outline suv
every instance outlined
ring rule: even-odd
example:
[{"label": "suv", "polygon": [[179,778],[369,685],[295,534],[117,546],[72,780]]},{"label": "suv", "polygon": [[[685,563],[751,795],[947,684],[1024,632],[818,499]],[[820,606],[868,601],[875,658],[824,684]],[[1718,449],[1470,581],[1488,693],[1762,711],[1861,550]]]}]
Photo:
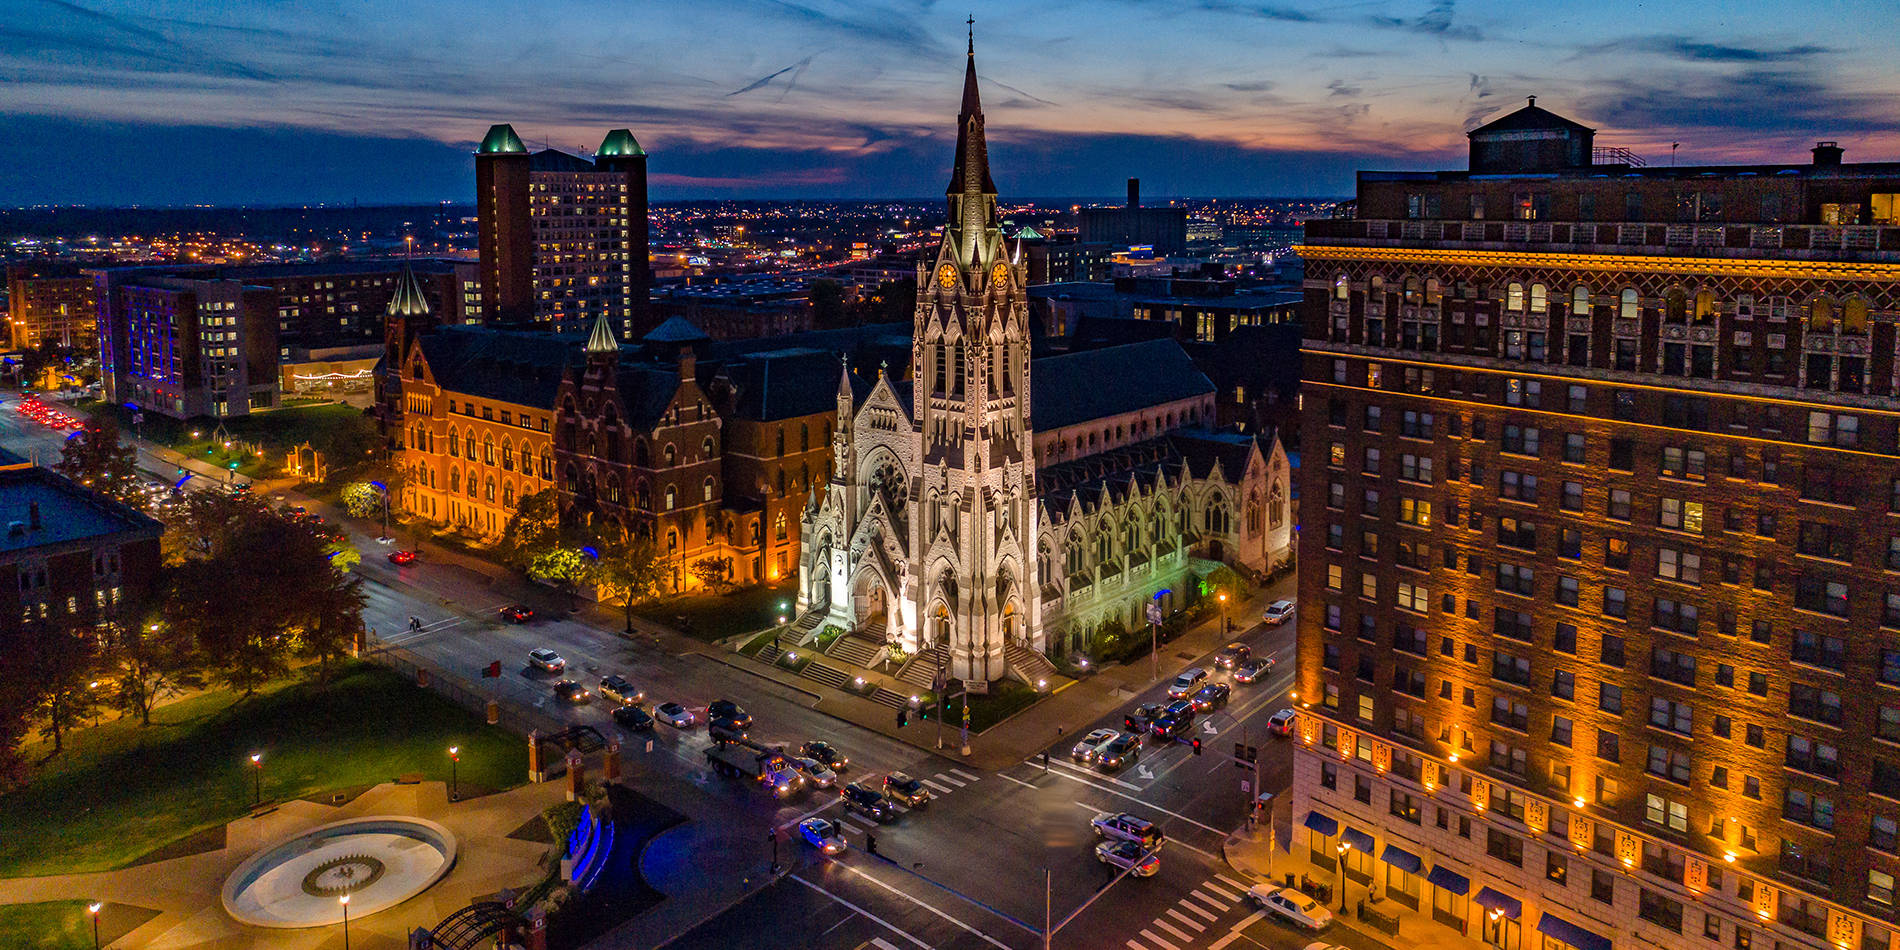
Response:
[{"label": "suv", "polygon": [[744,740],[748,737],[746,728],[735,725],[731,720],[721,719],[714,719],[708,722],[708,735],[715,743],[726,743]]},{"label": "suv", "polygon": [[1193,667],[1184,671],[1172,682],[1167,691],[1169,698],[1177,700],[1186,698],[1199,688],[1200,684],[1207,679],[1209,674],[1204,668]]},{"label": "suv", "polygon": [[644,693],[633,686],[631,682],[619,675],[610,675],[601,680],[598,691],[604,696],[624,704],[642,702],[645,698]]},{"label": "suv", "polygon": [[547,673],[556,674],[563,672],[565,668],[565,660],[553,650],[544,648],[530,651],[529,658],[531,665]]},{"label": "suv", "polygon": [[575,704],[587,702],[589,698],[589,692],[578,683],[572,680],[563,680],[554,684],[553,691],[557,699],[566,703]]},{"label": "suv", "polygon": [[1193,707],[1197,712],[1210,713],[1214,710],[1226,706],[1232,689],[1225,683],[1213,683],[1204,686],[1194,694],[1192,701]]},{"label": "suv", "polygon": [[1264,622],[1270,625],[1280,625],[1292,617],[1295,609],[1295,604],[1289,600],[1279,600],[1272,603],[1266,610],[1263,617]]},{"label": "suv", "polygon": [[1133,732],[1117,736],[1105,743],[1095,751],[1095,762],[1104,771],[1118,771],[1138,761],[1141,742],[1141,737]]},{"label": "suv", "polygon": [[707,714],[709,721],[717,721],[724,720],[731,726],[738,729],[744,729],[750,726],[753,721],[751,716],[734,702],[722,699],[714,701],[709,705]]},{"label": "suv", "polygon": [[890,798],[912,808],[918,807],[930,801],[932,795],[922,782],[901,772],[891,772],[883,781],[884,793]]},{"label": "suv", "polygon": [[1146,850],[1154,850],[1165,838],[1158,826],[1151,822],[1128,813],[1111,813],[1103,812],[1092,819],[1091,824],[1096,836],[1136,842]]},{"label": "suv", "polygon": [[883,795],[859,782],[852,782],[840,790],[841,802],[846,809],[868,817],[877,822],[881,823],[896,817],[895,808]]},{"label": "suv", "polygon": [[1227,645],[1216,656],[1215,663],[1218,668],[1231,670],[1250,658],[1252,653],[1251,648],[1244,644],[1236,642]]},{"label": "suv", "polygon": [[1124,724],[1127,731],[1139,734],[1147,731],[1154,721],[1162,716],[1164,708],[1160,703],[1148,703],[1139,706],[1124,717]]}]

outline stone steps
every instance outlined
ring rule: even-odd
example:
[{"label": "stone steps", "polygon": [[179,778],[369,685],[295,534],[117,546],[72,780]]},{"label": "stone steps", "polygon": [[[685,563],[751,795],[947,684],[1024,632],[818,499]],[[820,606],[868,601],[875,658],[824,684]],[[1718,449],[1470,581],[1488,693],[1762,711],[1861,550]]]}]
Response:
[{"label": "stone steps", "polygon": [[879,687],[871,698],[875,702],[894,709],[904,709],[909,707],[909,695],[896,692],[886,687]]},{"label": "stone steps", "polygon": [[883,649],[882,641],[872,642],[855,633],[848,633],[839,637],[826,652],[829,656],[858,667],[870,669],[876,661],[877,654]]},{"label": "stone steps", "polygon": [[934,685],[942,654],[942,648],[933,648],[916,654],[899,672],[898,680],[922,690],[929,691]]},{"label": "stone steps", "polygon": [[1005,658],[1009,667],[1024,679],[1027,684],[1031,686],[1054,679],[1059,673],[1053,663],[1041,654],[1015,643],[1011,643],[1005,646]]},{"label": "stone steps", "polygon": [[820,683],[843,691],[852,692],[852,675],[840,669],[818,661],[813,661],[805,666],[801,673],[805,677]]}]

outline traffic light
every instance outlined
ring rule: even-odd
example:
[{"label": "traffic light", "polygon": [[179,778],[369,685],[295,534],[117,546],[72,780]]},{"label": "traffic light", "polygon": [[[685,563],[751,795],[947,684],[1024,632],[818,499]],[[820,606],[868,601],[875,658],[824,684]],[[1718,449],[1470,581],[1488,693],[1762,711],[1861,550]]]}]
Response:
[{"label": "traffic light", "polygon": [[877,840],[875,834],[866,834],[866,849],[868,854],[873,855],[878,855]]},{"label": "traffic light", "polygon": [[908,722],[908,711],[903,709],[898,709],[896,717],[897,726],[900,728],[907,726]]},{"label": "traffic light", "polygon": [[1200,738],[1194,738],[1191,743],[1193,752],[1193,754],[1197,756],[1202,754],[1202,744]]}]

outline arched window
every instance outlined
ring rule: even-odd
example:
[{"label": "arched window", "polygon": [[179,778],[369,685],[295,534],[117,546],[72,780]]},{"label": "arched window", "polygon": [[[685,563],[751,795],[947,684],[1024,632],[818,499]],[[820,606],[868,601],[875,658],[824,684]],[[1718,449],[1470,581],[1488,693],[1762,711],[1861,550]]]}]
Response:
[{"label": "arched window", "polygon": [[449,492],[454,493],[459,493],[461,482],[459,470],[451,468],[449,478]]},{"label": "arched window", "polygon": [[1285,516],[1285,509],[1283,489],[1276,483],[1270,488],[1268,510],[1270,527],[1276,529],[1283,524]]},{"label": "arched window", "polygon": [[1529,306],[1530,312],[1539,314],[1546,313],[1548,309],[1547,292],[1546,286],[1541,283],[1533,283],[1530,288],[1530,302]]},{"label": "arched window", "polygon": [[1634,320],[1639,318],[1640,313],[1638,292],[1633,288],[1625,288],[1621,291],[1619,317],[1626,320]]},{"label": "arched window", "polygon": [[774,534],[776,541],[783,542],[788,539],[788,522],[784,513],[780,512],[776,517],[774,524]]},{"label": "arched window", "polygon": [[636,482],[634,491],[635,507],[642,511],[652,511],[650,490],[646,482],[642,480]]},{"label": "arched window", "polygon": [[1406,303],[1415,305],[1420,302],[1422,290],[1422,283],[1420,279],[1414,276],[1406,278],[1404,286],[1404,299]]},{"label": "arched window", "polygon": [[1579,285],[1573,288],[1571,296],[1571,314],[1585,317],[1591,313],[1590,290],[1586,285]]},{"label": "arched window", "polygon": [[709,502],[713,500],[714,490],[714,481],[710,476],[703,480],[702,491],[702,500]]},{"label": "arched window", "polygon": [[712,437],[708,436],[702,442],[702,458],[709,459],[713,457],[716,453],[715,443]]},{"label": "arched window", "polygon": [[544,449],[540,458],[540,477],[544,480],[551,480],[553,476],[552,459],[550,452]]},{"label": "arched window", "polygon": [[800,447],[801,451],[806,451],[810,449],[810,432],[809,425],[805,423],[800,423]]},{"label": "arched window", "polygon": [[1717,315],[1716,305],[1712,291],[1703,290],[1696,293],[1694,308],[1694,323],[1699,324],[1713,323],[1716,319]]},{"label": "arched window", "polygon": [[448,455],[451,457],[459,457],[459,436],[457,430],[451,425],[448,434]]},{"label": "arched window", "polygon": [[667,533],[667,548],[669,552],[677,551],[679,546],[679,536],[677,530],[673,529],[669,529]]},{"label": "arched window", "polygon": [[650,460],[649,447],[645,439],[636,439],[634,449],[634,463],[637,467],[646,468],[650,467]]},{"label": "arched window", "polygon": [[504,471],[514,471],[514,451],[511,441],[504,439],[501,446],[501,465]]},{"label": "arched window", "polygon": [[1425,283],[1425,303],[1430,306],[1439,306],[1442,300],[1442,291],[1440,281],[1436,278],[1428,278]]},{"label": "arched window", "polygon": [[1842,309],[1842,332],[1862,334],[1867,333],[1869,316],[1867,300],[1857,295],[1848,298]]},{"label": "arched window", "polygon": [[1506,304],[1506,309],[1516,312],[1521,312],[1524,308],[1524,287],[1522,283],[1513,281],[1507,285]]},{"label": "arched window", "polygon": [[478,486],[479,478],[477,473],[472,468],[465,480],[465,485],[467,493],[470,498],[475,498],[478,494],[479,484]]},{"label": "arched window", "polygon": [[1341,273],[1336,276],[1334,283],[1334,299],[1339,300],[1345,300],[1349,299],[1350,289],[1348,279],[1345,274]]},{"label": "arched window", "polygon": [[1687,296],[1681,288],[1672,288],[1665,294],[1664,305],[1664,316],[1665,322],[1678,324],[1687,322]]},{"label": "arched window", "polygon": [[665,510],[673,510],[676,506],[676,491],[674,486],[668,484],[664,491],[664,504]]},{"label": "arched window", "polygon": [[664,446],[663,453],[663,465],[667,467],[671,467],[675,465],[677,460],[677,450],[674,444],[669,442]]},{"label": "arched window", "polygon": [[1807,324],[1808,332],[1831,333],[1836,329],[1834,303],[1829,297],[1814,297],[1810,302]]},{"label": "arched window", "polygon": [[491,475],[485,479],[484,486],[484,500],[491,503],[495,501],[496,495],[496,487],[495,480]]},{"label": "arched window", "polygon": [[783,496],[786,492],[786,474],[784,469],[780,468],[776,474],[776,486],[778,495]]},{"label": "arched window", "polygon": [[484,436],[482,458],[483,463],[491,466],[495,464],[495,445],[492,436]]},{"label": "arched window", "polygon": [[508,508],[512,509],[515,505],[515,487],[512,481],[503,484],[503,505]]},{"label": "arched window", "polygon": [[1383,307],[1385,288],[1383,276],[1375,275],[1368,279],[1368,303],[1374,306]]}]

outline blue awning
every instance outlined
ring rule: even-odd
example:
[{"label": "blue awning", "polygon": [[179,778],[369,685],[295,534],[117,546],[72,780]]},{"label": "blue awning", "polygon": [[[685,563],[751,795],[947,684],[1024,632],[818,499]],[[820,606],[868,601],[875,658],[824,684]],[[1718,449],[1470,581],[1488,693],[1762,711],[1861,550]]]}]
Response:
[{"label": "blue awning", "polygon": [[1555,938],[1580,950],[1612,950],[1611,940],[1589,931],[1575,924],[1546,912],[1541,916],[1536,928],[1539,932]]},{"label": "blue awning", "polygon": [[1521,901],[1487,887],[1480,890],[1474,899],[1475,902],[1491,911],[1496,911],[1512,919],[1520,919],[1522,908]]},{"label": "blue awning", "polygon": [[1338,823],[1335,819],[1315,811],[1309,811],[1304,821],[1304,826],[1309,829],[1318,832],[1324,836],[1330,837],[1336,835],[1339,829]]},{"label": "blue awning", "polygon": [[1426,879],[1429,883],[1439,888],[1461,896],[1468,894],[1470,881],[1467,877],[1453,870],[1448,866],[1440,864],[1433,867]]},{"label": "blue awning", "polygon": [[1423,862],[1420,857],[1395,845],[1388,843],[1380,855],[1380,860],[1401,870],[1415,874],[1419,873],[1423,867]]},{"label": "blue awning", "polygon": [[1346,826],[1342,832],[1342,839],[1353,847],[1369,855],[1374,851],[1375,843],[1373,836],[1350,826]]}]

